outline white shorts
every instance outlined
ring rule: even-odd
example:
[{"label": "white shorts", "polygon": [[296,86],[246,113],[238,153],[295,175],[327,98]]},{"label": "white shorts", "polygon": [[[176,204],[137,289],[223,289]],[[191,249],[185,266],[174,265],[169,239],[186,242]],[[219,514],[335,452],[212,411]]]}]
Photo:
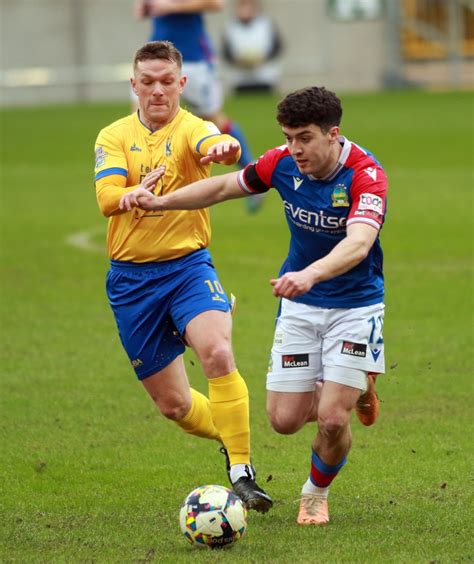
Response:
[{"label": "white shorts", "polygon": [[221,110],[223,103],[223,91],[222,86],[218,79],[214,66],[205,62],[191,63],[183,63],[182,74],[187,76],[187,81],[182,95],[183,99],[189,106],[190,111],[200,116],[209,116]]},{"label": "white shorts", "polygon": [[367,372],[385,373],[383,334],[384,303],[364,307],[345,309],[327,309],[294,302],[283,298],[281,302],[281,312],[277,320],[267,379],[267,390],[281,392],[303,392],[314,391],[317,381],[330,380],[365,391],[367,383]]},{"label": "white shorts", "polygon": [[[217,77],[216,71],[212,65],[205,62],[199,62],[195,63],[183,63],[182,74],[187,76],[187,81],[182,96],[182,106],[199,116],[209,117],[222,109],[223,103],[223,88]],[[133,102],[138,104],[138,98],[130,87],[131,99]]]}]

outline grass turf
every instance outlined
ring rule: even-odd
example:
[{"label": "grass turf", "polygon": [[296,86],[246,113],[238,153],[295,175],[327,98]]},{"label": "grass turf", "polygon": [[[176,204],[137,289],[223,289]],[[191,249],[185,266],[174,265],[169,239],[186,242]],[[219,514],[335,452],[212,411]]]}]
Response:
[{"label": "grass turf", "polygon": [[[92,180],[93,142],[99,129],[128,111],[125,105],[110,104],[3,110],[1,114],[1,325],[2,361],[0,425],[2,452],[0,468],[1,562],[187,562],[220,562],[230,557],[237,562],[459,562],[474,559],[469,520],[472,515],[472,443],[469,431],[472,414],[472,93],[389,92],[381,94],[341,96],[344,106],[343,133],[374,152],[384,165],[390,179],[388,219],[382,233],[387,284],[386,345],[387,376],[377,383],[383,404],[377,425],[367,430],[354,421],[354,444],[348,464],[333,485],[330,498],[331,524],[321,530],[295,526],[298,492],[308,473],[313,425],[292,436],[279,436],[270,429],[265,413],[265,373],[277,305],[267,281],[277,273],[289,241],[278,195],[269,194],[259,215],[247,215],[242,201],[226,203],[212,209],[213,237],[211,248],[223,285],[239,297],[234,329],[234,345],[238,364],[250,388],[253,453],[260,479],[277,502],[268,515],[250,515],[247,537],[228,553],[196,551],[188,546],[178,531],[178,508],[188,491],[203,483],[226,483],[224,462],[215,445],[186,435],[159,415],[134,377],[120,345],[103,288],[107,262],[104,250],[105,221],[97,210]],[[276,98],[250,96],[228,100],[228,108],[248,133],[256,154],[284,141],[274,120]],[[193,355],[186,355],[192,385],[205,392],[207,386]],[[71,234],[86,236],[86,250],[69,244]]]}]

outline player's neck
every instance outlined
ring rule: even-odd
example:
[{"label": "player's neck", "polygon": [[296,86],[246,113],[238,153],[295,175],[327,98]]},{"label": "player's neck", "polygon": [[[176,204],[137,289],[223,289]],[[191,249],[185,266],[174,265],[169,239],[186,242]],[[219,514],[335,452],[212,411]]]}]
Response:
[{"label": "player's neck", "polygon": [[331,175],[332,172],[334,171],[338,164],[340,155],[342,151],[342,147],[339,141],[336,141],[331,147],[330,153],[326,162],[317,172],[317,174],[309,174],[314,178],[323,179]]},{"label": "player's neck", "polygon": [[138,117],[142,124],[153,133],[163,128],[173,121],[173,120],[179,112],[180,108],[178,107],[175,113],[169,118],[165,120],[160,121],[154,120],[148,116],[144,112],[139,109],[138,112]]}]

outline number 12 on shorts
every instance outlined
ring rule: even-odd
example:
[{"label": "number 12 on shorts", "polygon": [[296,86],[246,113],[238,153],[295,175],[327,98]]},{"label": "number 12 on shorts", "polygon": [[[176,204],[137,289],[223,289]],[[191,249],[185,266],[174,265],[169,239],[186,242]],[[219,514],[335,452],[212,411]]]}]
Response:
[{"label": "number 12 on shorts", "polygon": [[383,325],[384,321],[382,316],[374,317],[373,315],[367,322],[372,325],[372,327],[369,339],[369,345],[377,344],[381,344],[384,342],[383,337]]}]

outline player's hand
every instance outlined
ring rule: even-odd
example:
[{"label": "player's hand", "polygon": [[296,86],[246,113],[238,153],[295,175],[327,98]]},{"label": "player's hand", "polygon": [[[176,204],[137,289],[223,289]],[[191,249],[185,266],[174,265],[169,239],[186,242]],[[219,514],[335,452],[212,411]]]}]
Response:
[{"label": "player's hand", "polygon": [[212,162],[216,162],[217,163],[227,161],[235,161],[237,155],[240,149],[240,144],[237,142],[224,141],[226,142],[220,142],[213,145],[209,148],[206,156],[200,159],[201,164],[208,164]]},{"label": "player's hand", "polygon": [[164,165],[160,165],[145,176],[142,181],[140,187],[150,191],[154,190],[158,181],[165,173],[166,169]]},{"label": "player's hand", "polygon": [[133,209],[131,208],[137,207],[148,210],[154,209],[153,204],[158,198],[153,193],[146,189],[141,187],[138,187],[131,192],[127,193],[120,199],[119,205],[119,209],[129,211]]},{"label": "player's hand", "polygon": [[273,287],[273,292],[274,296],[290,299],[300,296],[308,292],[314,284],[314,278],[311,273],[306,268],[305,270],[294,272],[289,272],[276,279],[271,279],[270,283]]},{"label": "player's hand", "polygon": [[122,197],[119,203],[119,209],[129,211],[134,207],[139,207],[146,210],[150,210],[157,209],[158,201],[157,203],[158,197],[152,194],[158,180],[165,174],[165,167],[161,165],[146,175],[139,187],[123,196]]}]

